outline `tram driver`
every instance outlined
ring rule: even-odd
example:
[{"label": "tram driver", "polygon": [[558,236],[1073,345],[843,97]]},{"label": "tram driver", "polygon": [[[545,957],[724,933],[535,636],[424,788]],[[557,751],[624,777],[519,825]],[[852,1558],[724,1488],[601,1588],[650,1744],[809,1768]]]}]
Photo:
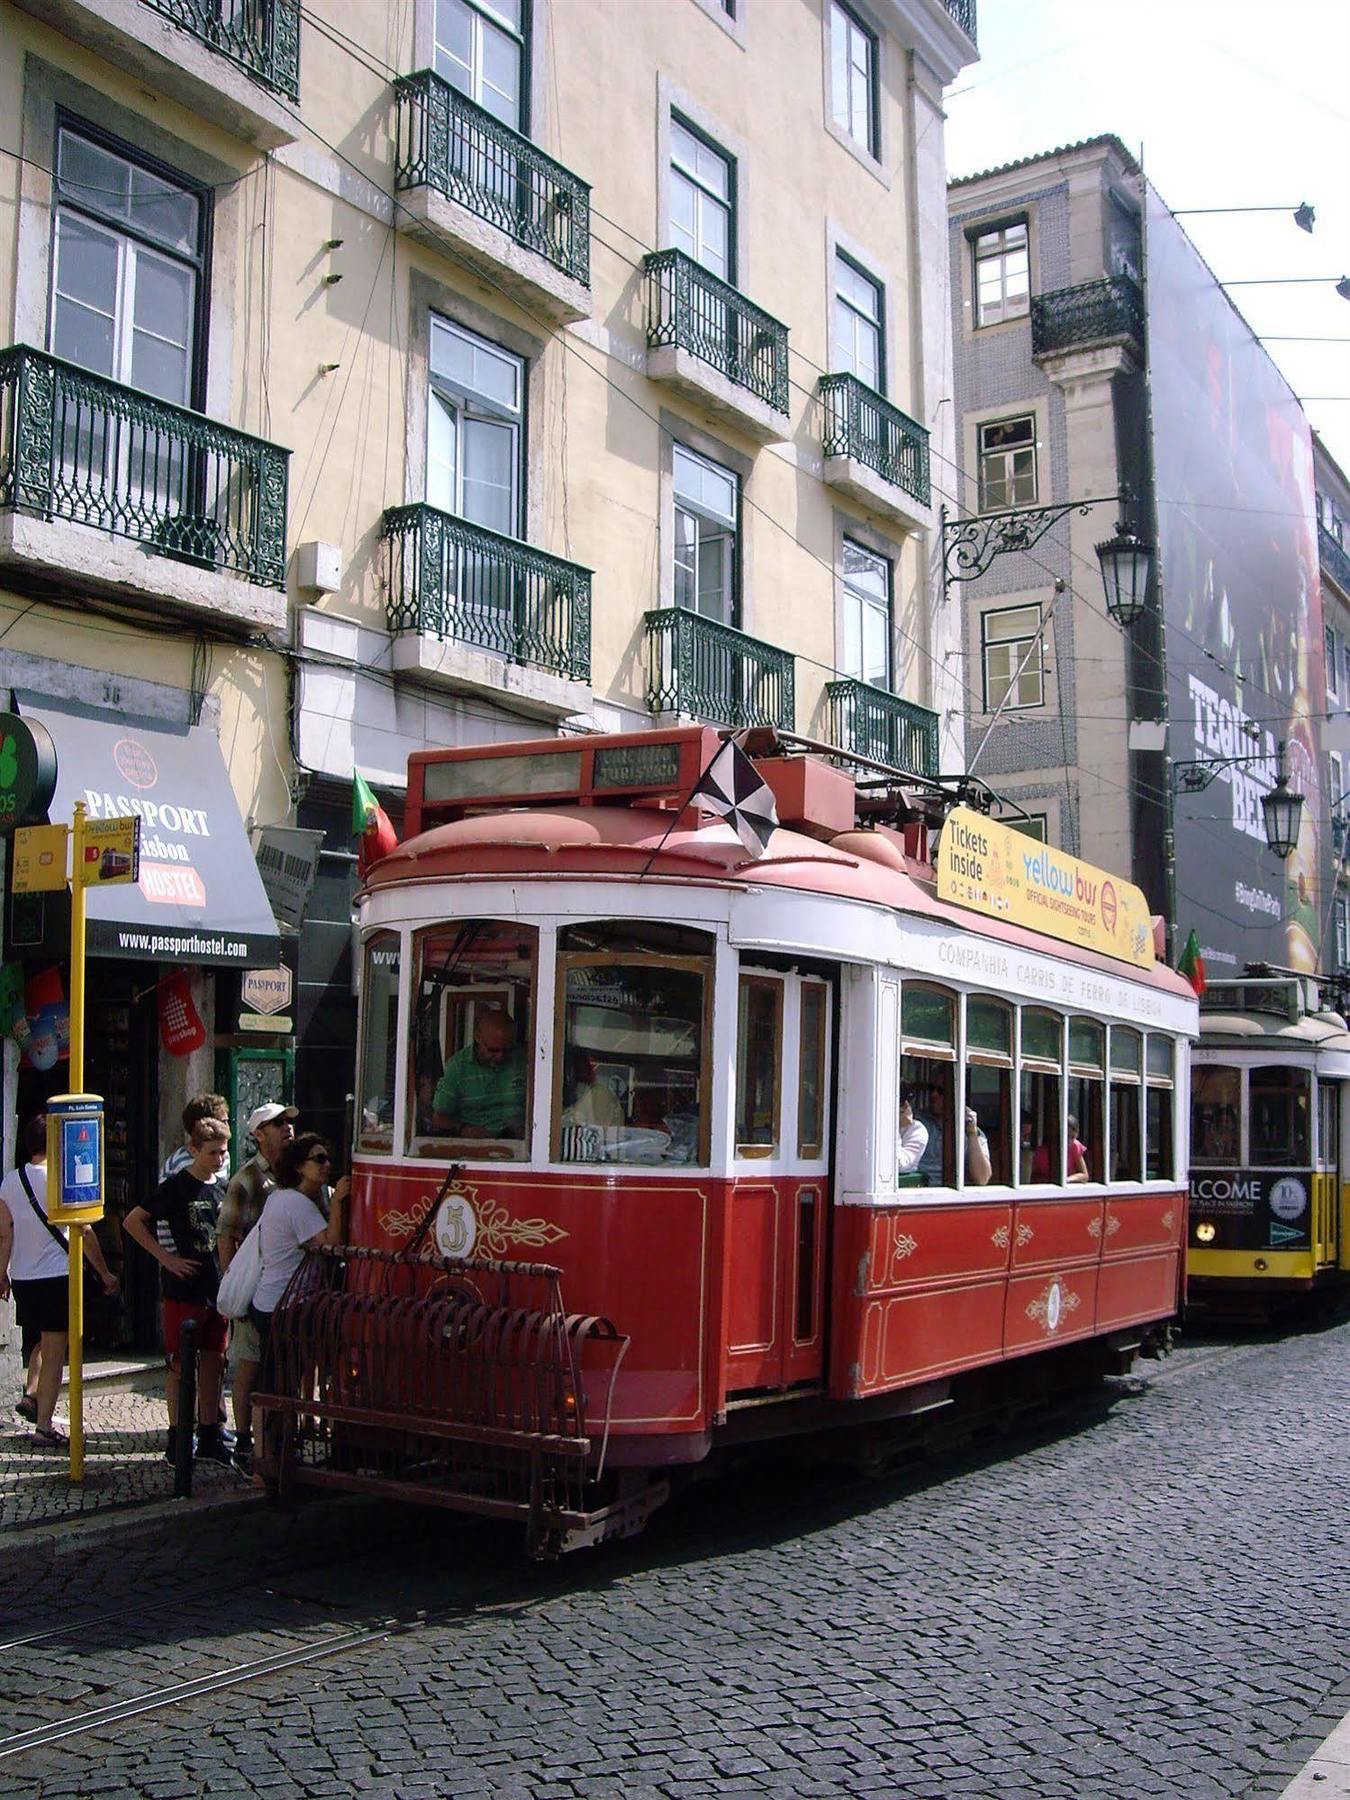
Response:
[{"label": "tram driver", "polygon": [[453,1054],[446,1062],[432,1099],[432,1128],[453,1136],[475,1139],[521,1139],[525,1136],[526,1066],[512,1017],[500,1006],[479,1010],[474,1025],[472,1042]]}]

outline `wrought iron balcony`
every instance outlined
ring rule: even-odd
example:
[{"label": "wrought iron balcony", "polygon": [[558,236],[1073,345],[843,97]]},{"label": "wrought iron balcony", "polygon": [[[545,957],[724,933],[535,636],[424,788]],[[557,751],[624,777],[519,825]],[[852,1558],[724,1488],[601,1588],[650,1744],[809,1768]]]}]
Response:
[{"label": "wrought iron balcony", "polygon": [[1142,347],[1145,334],[1144,302],[1140,288],[1128,275],[1117,274],[1065,289],[1031,297],[1032,353],[1037,356],[1113,339],[1129,338]]},{"label": "wrought iron balcony", "polygon": [[1319,520],[1318,533],[1319,559],[1323,567],[1344,593],[1350,596],[1350,554]]},{"label": "wrought iron balcony", "polygon": [[428,69],[396,81],[396,189],[403,192],[426,184],[461,205],[584,286],[589,286],[589,185]]},{"label": "wrought iron balcony", "polygon": [[0,509],[62,520],[130,538],[181,560],[232,572],[262,586],[284,587],[289,451],[20,344],[0,352]]},{"label": "wrought iron balcony", "polygon": [[421,502],[390,509],[384,515],[381,535],[388,548],[388,624],[391,632],[455,640],[567,679],[590,682],[591,574],[588,570]]},{"label": "wrought iron balcony", "polygon": [[822,375],[819,386],[825,411],[823,451],[826,458],[845,456],[859,461],[926,507],[931,502],[929,432],[850,373]]},{"label": "wrought iron balcony", "polygon": [[970,40],[973,45],[977,42],[977,0],[945,0],[946,10]]},{"label": "wrought iron balcony", "polygon": [[257,81],[298,102],[299,95],[300,0],[142,0],[147,5],[237,65]]},{"label": "wrought iron balcony", "polygon": [[682,251],[664,250],[646,255],[648,315],[647,342],[652,349],[671,347],[686,351],[781,414],[788,411],[788,329]]},{"label": "wrought iron balcony", "polygon": [[758,725],[795,728],[795,666],[792,654],[683,607],[671,607],[646,614],[649,659],[648,706],[657,713],[678,713],[738,728]]},{"label": "wrought iron balcony", "polygon": [[845,678],[826,685],[831,741],[842,749],[917,775],[938,776],[938,715],[928,709],[856,679]]}]

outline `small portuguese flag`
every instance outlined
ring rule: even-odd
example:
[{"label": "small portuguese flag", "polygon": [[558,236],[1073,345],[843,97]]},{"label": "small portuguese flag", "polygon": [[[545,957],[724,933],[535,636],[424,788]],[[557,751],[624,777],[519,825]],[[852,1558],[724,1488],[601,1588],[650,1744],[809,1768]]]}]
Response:
[{"label": "small portuguese flag", "polygon": [[352,833],[359,840],[358,855],[358,871],[364,877],[371,865],[391,853],[397,846],[397,837],[390,820],[371,789],[359,771],[354,771]]},{"label": "small portuguese flag", "polygon": [[1187,978],[1197,996],[1201,996],[1205,993],[1207,984],[1204,964],[1195,930],[1192,929],[1189,934],[1178,965],[1178,972]]}]

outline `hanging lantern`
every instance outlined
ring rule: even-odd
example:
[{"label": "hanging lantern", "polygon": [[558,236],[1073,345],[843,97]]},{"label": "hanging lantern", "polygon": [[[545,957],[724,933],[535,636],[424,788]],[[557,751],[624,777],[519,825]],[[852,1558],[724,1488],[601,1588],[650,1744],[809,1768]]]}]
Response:
[{"label": "hanging lantern", "polygon": [[1261,797],[1266,838],[1269,848],[1283,860],[1287,859],[1297,847],[1305,798],[1302,794],[1290,790],[1282,764],[1276,785]]},{"label": "hanging lantern", "polygon": [[1133,626],[1146,610],[1156,553],[1153,546],[1142,541],[1132,532],[1118,525],[1115,537],[1096,546],[1105,593],[1107,611],[1114,621],[1123,627]]}]

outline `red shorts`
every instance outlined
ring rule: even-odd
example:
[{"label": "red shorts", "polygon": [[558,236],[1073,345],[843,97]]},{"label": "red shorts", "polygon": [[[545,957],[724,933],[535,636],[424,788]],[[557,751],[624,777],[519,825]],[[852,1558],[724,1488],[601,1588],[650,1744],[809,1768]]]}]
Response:
[{"label": "red shorts", "polygon": [[187,1303],[166,1298],[162,1302],[163,1331],[166,1354],[176,1358],[180,1351],[182,1326],[189,1320],[196,1324],[195,1344],[198,1351],[207,1354],[223,1355],[226,1346],[228,1323],[224,1316],[211,1307],[196,1303]]}]

